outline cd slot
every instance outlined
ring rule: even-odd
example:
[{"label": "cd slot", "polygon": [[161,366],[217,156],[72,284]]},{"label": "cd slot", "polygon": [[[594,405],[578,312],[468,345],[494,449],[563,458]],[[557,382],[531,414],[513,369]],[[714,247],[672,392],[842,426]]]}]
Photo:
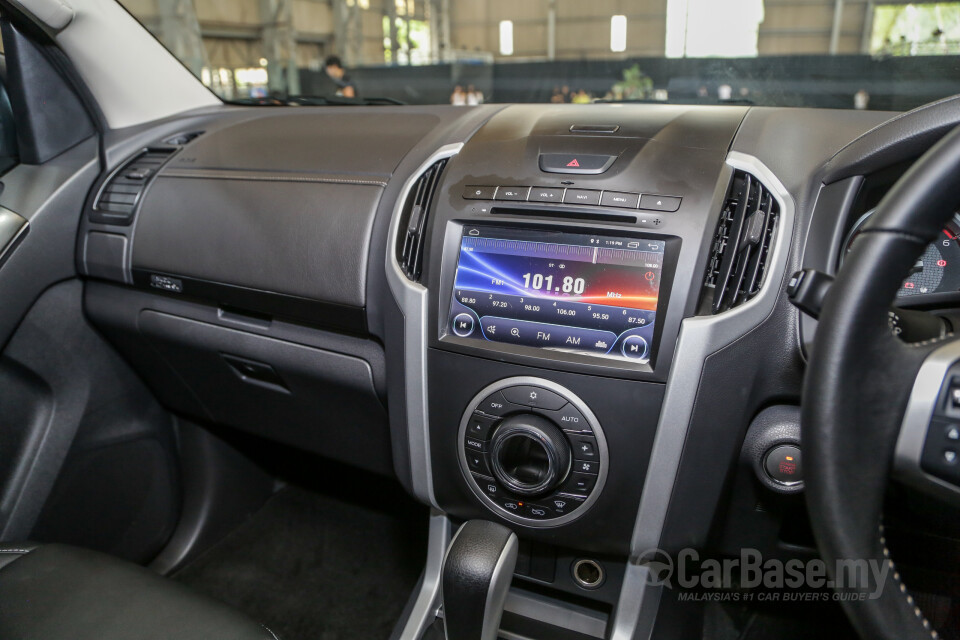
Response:
[{"label": "cd slot", "polygon": [[533,208],[496,206],[491,209],[491,214],[498,215],[513,215],[531,217],[543,217],[573,219],[633,224],[637,224],[637,216],[612,213],[607,212],[597,213],[586,211],[581,208],[572,209],[554,208]]}]

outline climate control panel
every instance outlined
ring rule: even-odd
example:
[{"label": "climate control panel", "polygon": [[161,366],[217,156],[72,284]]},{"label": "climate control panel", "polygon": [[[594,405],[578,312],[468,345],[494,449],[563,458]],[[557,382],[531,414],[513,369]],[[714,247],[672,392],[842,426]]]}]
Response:
[{"label": "climate control panel", "polygon": [[461,421],[458,441],[461,467],[470,489],[488,507],[507,520],[533,527],[551,527],[568,523],[584,514],[600,495],[608,472],[609,456],[603,432],[593,413],[574,393],[553,382],[539,378],[517,377],[499,381],[485,388],[471,400]]}]

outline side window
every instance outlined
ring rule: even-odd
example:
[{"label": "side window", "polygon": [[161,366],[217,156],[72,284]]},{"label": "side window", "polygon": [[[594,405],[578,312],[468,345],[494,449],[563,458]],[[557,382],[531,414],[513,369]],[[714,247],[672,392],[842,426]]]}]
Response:
[{"label": "side window", "polygon": [[0,38],[0,176],[19,164],[18,147],[12,107],[7,92],[6,58],[3,47],[2,38]]}]

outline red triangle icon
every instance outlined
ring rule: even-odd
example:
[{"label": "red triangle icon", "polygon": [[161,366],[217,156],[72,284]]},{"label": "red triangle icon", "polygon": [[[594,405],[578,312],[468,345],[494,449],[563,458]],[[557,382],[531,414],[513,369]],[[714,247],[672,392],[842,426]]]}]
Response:
[{"label": "red triangle icon", "polygon": [[566,166],[569,167],[578,167],[580,166],[578,160],[574,158],[574,159],[569,162]]}]

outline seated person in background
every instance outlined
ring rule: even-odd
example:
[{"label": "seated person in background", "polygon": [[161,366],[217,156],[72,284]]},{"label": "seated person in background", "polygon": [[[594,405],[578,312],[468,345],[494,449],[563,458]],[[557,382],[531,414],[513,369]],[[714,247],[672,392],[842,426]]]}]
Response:
[{"label": "seated person in background", "polygon": [[335,95],[350,98],[357,97],[356,89],[350,79],[346,74],[339,56],[331,55],[325,59],[324,71],[336,87]]}]

